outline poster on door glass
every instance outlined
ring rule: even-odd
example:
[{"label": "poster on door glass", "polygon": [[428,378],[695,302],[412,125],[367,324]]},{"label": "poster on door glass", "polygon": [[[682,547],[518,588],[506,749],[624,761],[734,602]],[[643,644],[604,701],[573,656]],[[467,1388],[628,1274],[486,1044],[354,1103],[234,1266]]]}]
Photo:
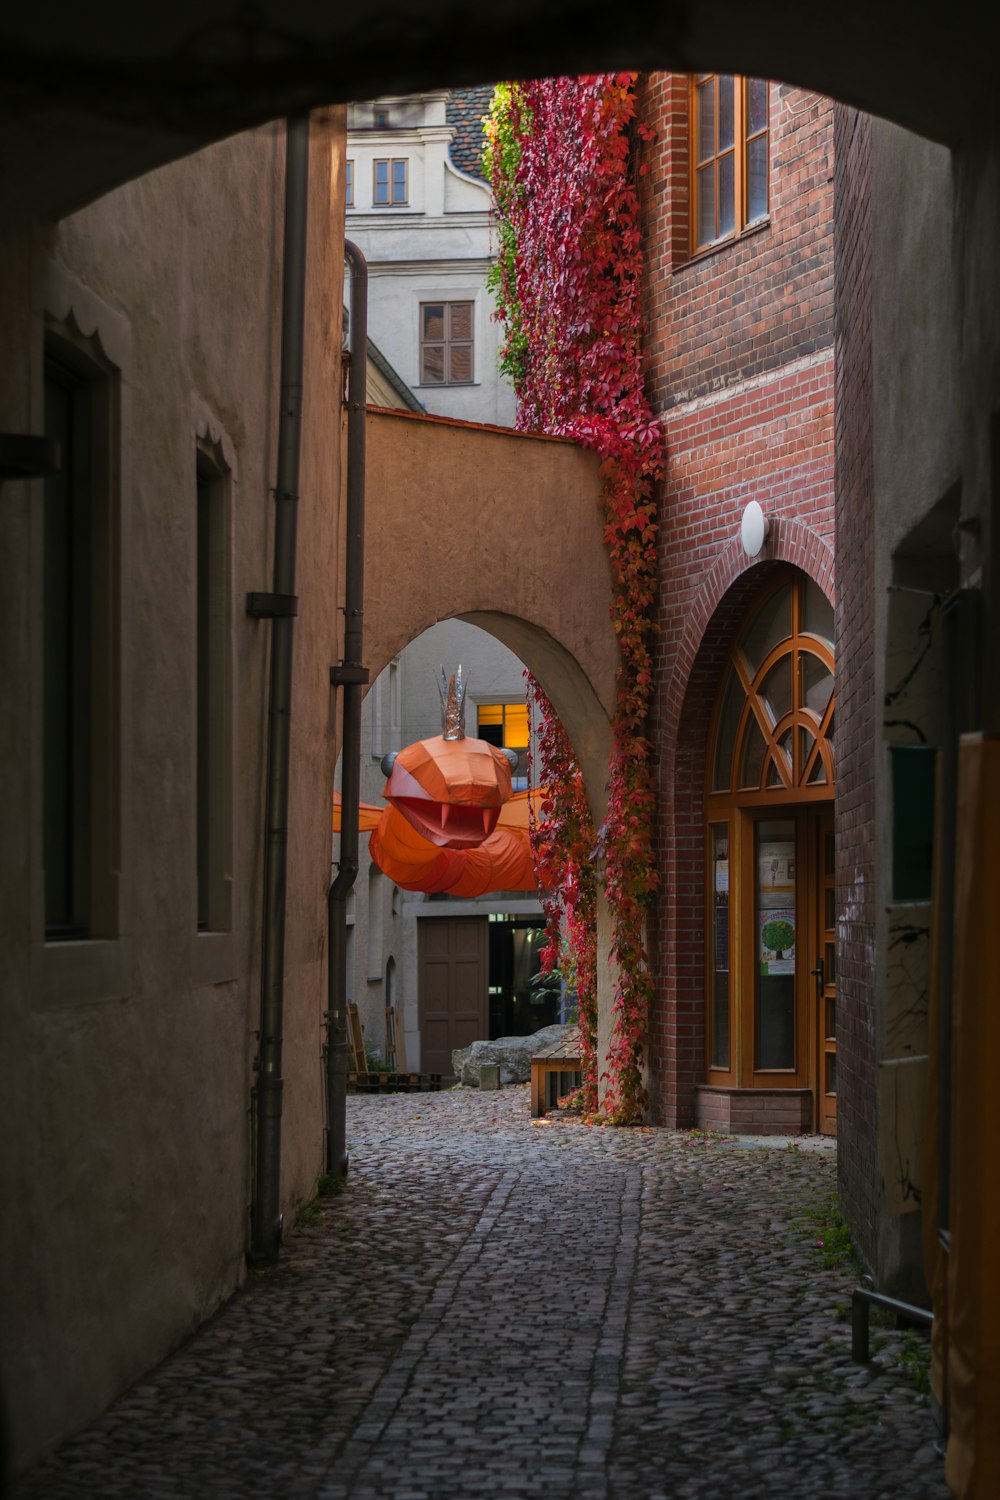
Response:
[{"label": "poster on door glass", "polygon": [[764,900],[767,895],[779,895],[782,902],[794,902],[795,870],[795,845],[793,840],[762,841],[758,847],[758,887],[761,897],[761,905],[778,903]]},{"label": "poster on door glass", "polygon": [[795,974],[795,909],[793,905],[766,907],[762,905],[758,913],[759,955],[761,975],[765,977],[786,974]]}]

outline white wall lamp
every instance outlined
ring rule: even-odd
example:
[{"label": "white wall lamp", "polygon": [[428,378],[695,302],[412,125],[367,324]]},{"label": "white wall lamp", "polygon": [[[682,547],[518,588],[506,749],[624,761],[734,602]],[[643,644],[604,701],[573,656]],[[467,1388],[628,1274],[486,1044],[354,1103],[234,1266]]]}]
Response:
[{"label": "white wall lamp", "polygon": [[770,526],[769,520],[764,514],[758,502],[750,500],[743,510],[741,522],[741,539],[743,548],[748,558],[755,558],[759,556],[769,536]]}]

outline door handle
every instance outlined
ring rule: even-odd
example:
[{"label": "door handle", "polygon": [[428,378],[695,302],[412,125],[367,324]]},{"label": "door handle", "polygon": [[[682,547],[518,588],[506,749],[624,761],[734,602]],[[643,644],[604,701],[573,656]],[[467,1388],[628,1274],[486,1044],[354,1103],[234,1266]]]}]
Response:
[{"label": "door handle", "polygon": [[810,970],[810,974],[816,978],[817,982],[817,995],[822,998],[825,988],[825,973],[824,960],[820,957],[816,967]]}]

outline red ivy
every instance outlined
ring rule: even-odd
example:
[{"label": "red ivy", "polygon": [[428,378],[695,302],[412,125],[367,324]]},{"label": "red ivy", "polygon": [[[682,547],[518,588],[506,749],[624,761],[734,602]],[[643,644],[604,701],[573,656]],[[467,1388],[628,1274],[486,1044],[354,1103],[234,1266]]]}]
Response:
[{"label": "red ivy", "polygon": [[[569,436],[600,455],[605,486],[605,530],[615,588],[612,617],[621,650],[607,816],[598,840],[612,922],[612,955],[619,969],[602,1115],[613,1123],[637,1123],[647,1104],[642,1080],[651,987],[644,937],[645,913],[657,882],[651,842],[654,803],[647,724],[653,687],[651,641],[657,572],[654,486],[663,469],[663,434],[646,401],[641,364],[641,237],[639,201],[634,182],[634,143],[652,133],[635,119],[635,73],[539,80],[505,88],[503,129],[491,121],[488,163],[498,215],[515,251],[497,262],[498,316],[517,343],[506,366],[514,372],[519,429]],[[594,848],[575,838],[564,854],[569,886],[594,864]],[[570,804],[576,769],[567,762],[553,799],[556,810]],[[554,735],[552,710],[537,700],[545,732]],[[560,812],[551,840],[562,837],[570,814]]]},{"label": "red ivy", "polygon": [[558,966],[566,983],[576,991],[581,1053],[581,1103],[588,1116],[597,1110],[596,870],[592,859],[595,832],[582,780],[567,735],[540,685],[528,674],[533,735],[539,762],[538,784],[545,789],[538,818],[531,803],[530,834],[547,926],[547,940],[541,956],[544,973]]}]

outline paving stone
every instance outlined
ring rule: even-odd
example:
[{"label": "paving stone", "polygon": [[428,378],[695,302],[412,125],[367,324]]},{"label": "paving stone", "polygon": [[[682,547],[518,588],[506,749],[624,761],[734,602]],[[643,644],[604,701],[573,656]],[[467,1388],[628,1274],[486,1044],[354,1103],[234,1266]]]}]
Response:
[{"label": "paving stone", "polygon": [[485,1092],[463,1089],[426,1095],[352,1096],[349,1100],[350,1175],[345,1193],[320,1205],[318,1224],[288,1235],[277,1266],[254,1274],[215,1319],[94,1423],[16,1483],[13,1500],[141,1500],[234,1500],[252,1492],[313,1500],[451,1500],[471,1493],[556,1500],[815,1500],[948,1500],[929,1412],[898,1362],[905,1335],[879,1328],[881,1347],[870,1367],[854,1366],[843,1312],[857,1275],[849,1265],[827,1267],[810,1218],[833,1198],[836,1160],[830,1143],[741,1142],[653,1130],[601,1131],[559,1114],[543,1129],[531,1123],[526,1085]]}]

